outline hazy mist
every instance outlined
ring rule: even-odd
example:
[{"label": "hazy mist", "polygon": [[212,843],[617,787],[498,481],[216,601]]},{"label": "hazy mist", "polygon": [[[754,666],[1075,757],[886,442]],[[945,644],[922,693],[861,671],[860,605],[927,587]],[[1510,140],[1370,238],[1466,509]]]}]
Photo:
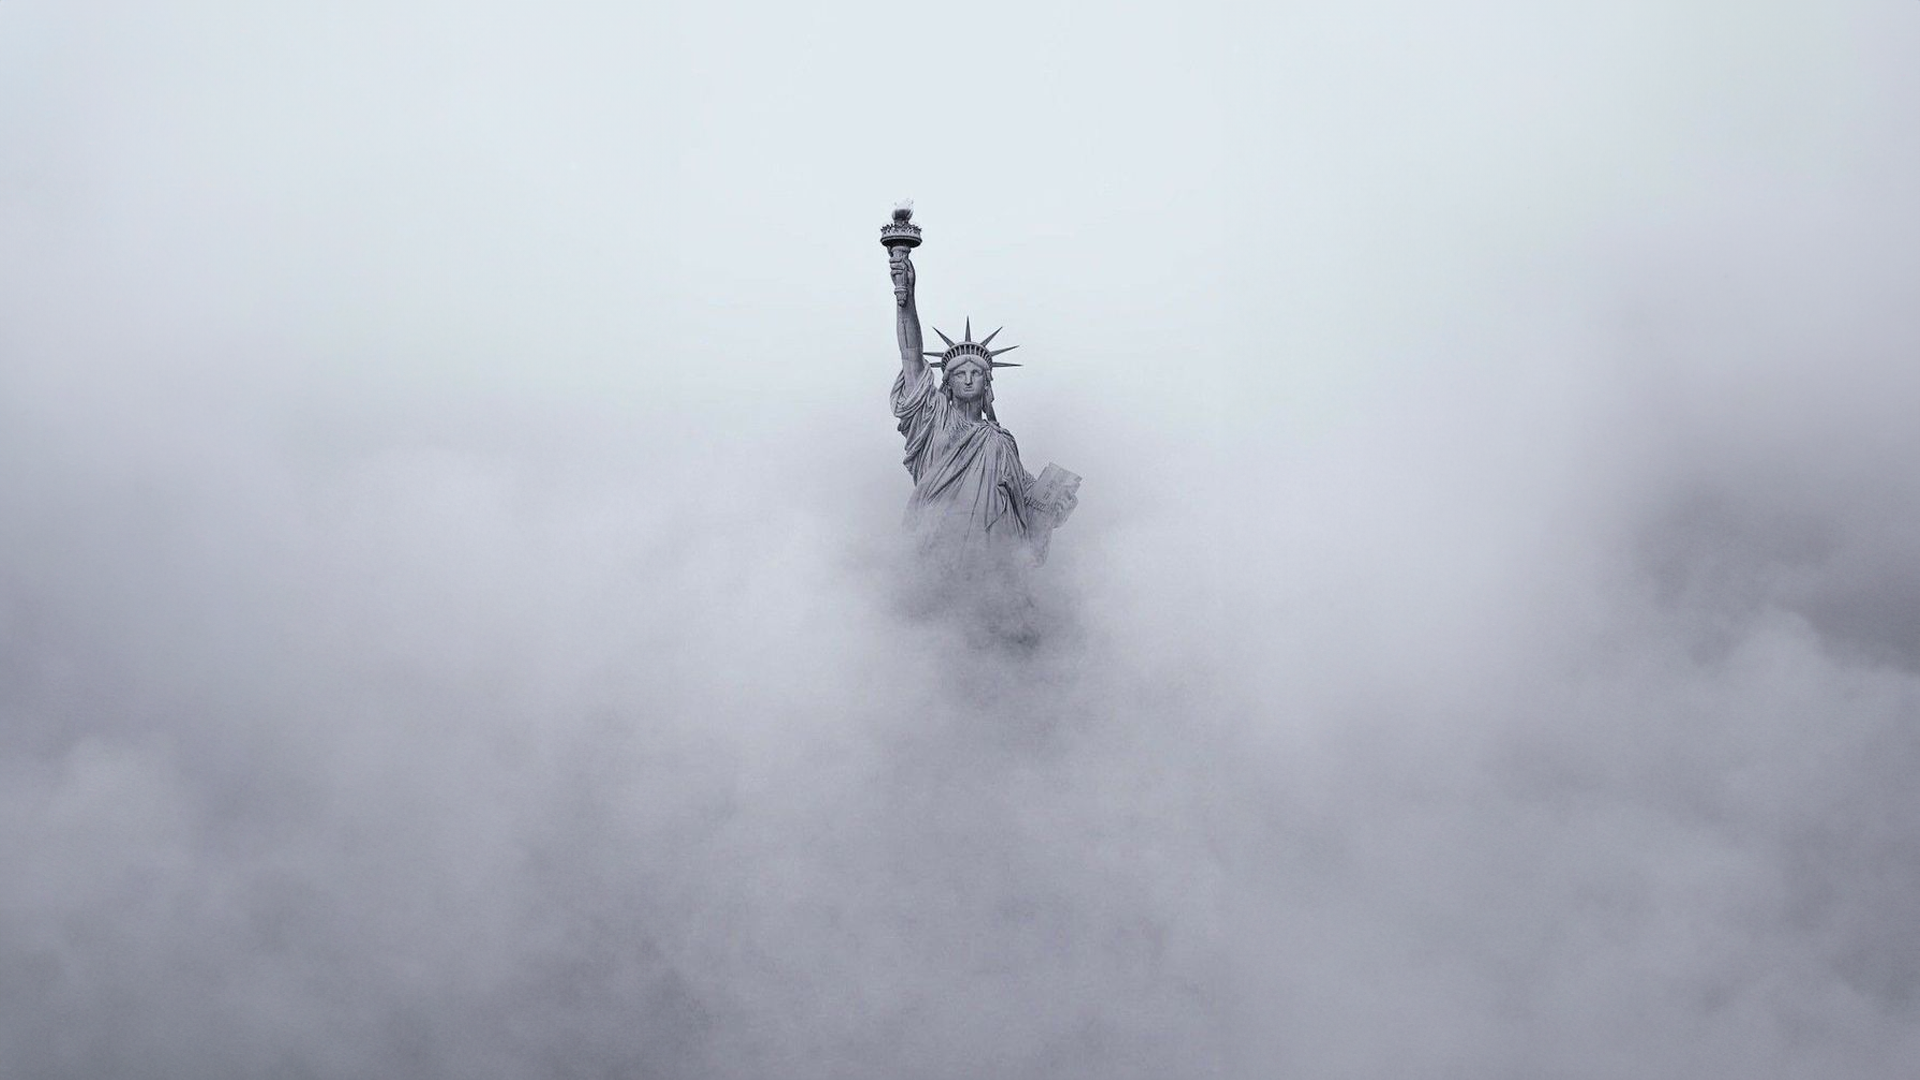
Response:
[{"label": "hazy mist", "polygon": [[[1315,1078],[1906,1078],[1920,1057],[1920,165],[1920,7],[1910,3],[655,5],[96,3],[0,3],[0,1072],[8,1077]],[[1032,471],[1053,460],[1086,478],[1043,579],[1049,635],[1025,652],[904,612],[891,544],[909,488],[885,394],[897,362],[881,223],[900,196],[918,201],[920,310],[933,327],[1007,328],[996,406]]]}]

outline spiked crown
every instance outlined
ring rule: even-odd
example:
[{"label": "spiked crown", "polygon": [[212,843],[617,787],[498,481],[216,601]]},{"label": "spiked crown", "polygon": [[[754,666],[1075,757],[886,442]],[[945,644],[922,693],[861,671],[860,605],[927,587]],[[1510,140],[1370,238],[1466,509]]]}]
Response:
[{"label": "spiked crown", "polygon": [[995,357],[1019,347],[1009,346],[997,350],[989,348],[991,342],[1004,327],[997,329],[980,342],[973,342],[971,335],[970,316],[967,320],[962,342],[956,343],[935,326],[934,331],[949,347],[941,352],[925,351],[926,357],[935,358],[928,361],[930,366],[943,368],[958,358],[969,356],[976,357],[986,362],[990,368],[1022,366],[1016,363],[996,361]]}]

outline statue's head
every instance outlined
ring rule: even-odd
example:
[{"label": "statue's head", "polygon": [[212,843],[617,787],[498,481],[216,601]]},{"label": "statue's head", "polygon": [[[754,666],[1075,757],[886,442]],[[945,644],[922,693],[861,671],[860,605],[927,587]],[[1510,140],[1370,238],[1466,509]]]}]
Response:
[{"label": "statue's head", "polygon": [[925,354],[937,358],[930,362],[946,372],[941,388],[955,403],[967,409],[994,419],[992,387],[993,369],[1020,365],[998,361],[995,357],[1018,346],[995,349],[989,348],[991,342],[1000,331],[996,330],[979,343],[972,341],[969,318],[962,342],[956,343],[936,327],[935,331],[949,347],[943,352]]},{"label": "statue's head", "polygon": [[992,378],[991,368],[986,360],[972,355],[962,355],[944,365],[945,374],[943,388],[956,404],[971,408],[983,408],[990,391]]}]

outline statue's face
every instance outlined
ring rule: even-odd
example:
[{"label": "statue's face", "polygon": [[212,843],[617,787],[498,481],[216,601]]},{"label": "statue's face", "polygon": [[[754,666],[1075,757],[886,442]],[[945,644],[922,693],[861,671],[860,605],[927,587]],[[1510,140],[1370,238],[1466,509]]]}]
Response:
[{"label": "statue's face", "polygon": [[967,405],[978,405],[984,397],[987,383],[987,375],[984,369],[973,363],[965,363],[949,368],[946,383],[955,401]]}]

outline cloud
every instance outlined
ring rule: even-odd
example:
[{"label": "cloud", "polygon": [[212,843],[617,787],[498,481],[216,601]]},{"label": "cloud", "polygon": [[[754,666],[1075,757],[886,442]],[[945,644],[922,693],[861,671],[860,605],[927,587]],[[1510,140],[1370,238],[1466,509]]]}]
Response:
[{"label": "cloud", "polygon": [[[1897,1076],[1920,1047],[1907,910],[1916,883],[1914,537],[1911,186],[1897,11],[1781,8],[1725,21],[1626,7],[1579,24],[1538,16],[1506,40],[1432,22],[1207,8],[1093,21],[983,10],[978,27],[878,11],[650,21],[583,8],[534,19],[486,7],[420,19],[351,7],[298,23],[210,6],[98,28],[12,9],[0,132],[23,151],[0,177],[0,224],[16,256],[0,277],[0,966],[0,1056],[18,1076]],[[1054,459],[1087,479],[1041,583],[1042,643],[1017,649],[905,603],[890,542],[907,491],[883,394],[892,363],[884,259],[870,233],[899,195],[918,197],[929,319],[974,315],[1024,345],[998,403],[1032,468]],[[902,77],[874,59],[903,40],[980,57],[982,78]],[[1010,165],[928,157],[889,132],[992,132]]]}]

